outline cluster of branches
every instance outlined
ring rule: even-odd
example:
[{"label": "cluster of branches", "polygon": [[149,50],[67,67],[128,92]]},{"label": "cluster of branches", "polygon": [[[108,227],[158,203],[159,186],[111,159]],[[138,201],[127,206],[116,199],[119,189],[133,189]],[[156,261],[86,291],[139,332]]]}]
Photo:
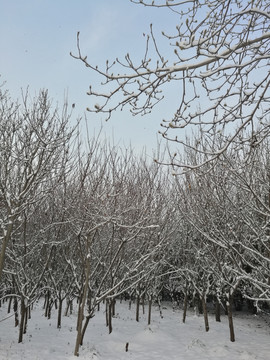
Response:
[{"label": "cluster of branches", "polygon": [[[145,155],[135,156],[131,149],[122,150],[114,147],[97,137],[81,140],[80,123],[71,129],[66,104],[62,112],[52,107],[45,90],[32,103],[25,97],[22,105],[9,100],[7,93],[1,93],[0,150],[1,276],[1,298],[14,300],[16,324],[20,324],[19,331],[19,342],[23,340],[30,308],[34,301],[42,296],[46,298],[46,312],[50,317],[50,310],[54,303],[58,303],[58,314],[57,327],[61,327],[62,304],[64,300],[78,299],[79,305],[77,328],[78,334],[74,353],[77,355],[88,323],[99,303],[105,300],[111,302],[119,295],[137,287],[139,282],[149,277],[158,265],[156,261],[164,243],[175,228],[169,227],[170,205],[166,200],[168,191],[168,171],[161,171],[159,165],[147,161]],[[20,306],[20,320],[18,316],[18,302]]]},{"label": "cluster of branches", "polygon": [[[169,264],[174,270],[168,282],[171,288],[178,287],[180,292],[185,292],[185,297],[197,295],[205,305],[208,298],[214,299],[217,312],[221,304],[231,314],[233,302],[236,297],[241,304],[245,303],[255,311],[260,310],[269,302],[270,296],[269,278],[270,262],[270,173],[269,140],[265,139],[261,145],[250,150],[250,146],[242,147],[241,151],[227,151],[216,161],[209,163],[207,151],[203,154],[197,152],[190,148],[185,154],[183,161],[187,161],[194,166],[193,170],[181,177],[176,176],[178,198],[177,205],[182,219],[180,232],[182,236],[171,243],[171,254],[176,257]],[[199,147],[204,150],[208,145],[202,133],[198,138],[192,140],[192,147]],[[235,341],[232,319],[230,320],[231,340]],[[209,328],[206,309],[205,309],[206,330]],[[205,166],[195,167],[198,163],[205,163]],[[217,136],[216,140],[218,144],[222,139]],[[179,252],[174,251],[179,248]]]},{"label": "cluster of branches", "polygon": [[[209,146],[203,134],[189,141],[191,145],[182,156],[183,163],[187,162],[195,168],[183,177],[173,177],[168,168],[147,161],[145,155],[135,156],[130,148],[123,150],[102,142],[98,136],[81,141],[80,124],[70,128],[67,106],[61,111],[53,108],[44,90],[31,105],[26,97],[22,104],[11,102],[5,93],[1,93],[0,149],[1,279],[1,299],[13,301],[16,325],[19,325],[19,342],[23,339],[31,306],[40,296],[45,299],[46,316],[50,316],[52,307],[56,302],[58,306],[57,327],[61,327],[62,306],[65,299],[70,307],[74,298],[78,301],[77,337],[74,353],[78,355],[88,323],[101,302],[106,301],[110,309],[116,298],[123,294],[152,301],[159,300],[164,291],[169,291],[173,299],[177,293],[188,301],[199,299],[204,309],[206,330],[209,330],[206,300],[215,299],[216,307],[225,306],[229,314],[232,342],[234,337],[231,313],[233,300],[237,294],[259,307],[270,300],[269,274],[270,262],[269,226],[270,212],[270,171],[269,144],[267,140],[253,148],[243,146],[241,151],[226,151],[216,161],[209,163],[207,151],[193,151],[197,147],[203,150]],[[215,135],[215,145],[220,146],[224,138]],[[197,167],[198,162],[206,165]]]},{"label": "cluster of branches", "polygon": [[[169,119],[162,119],[160,134],[166,139],[185,147],[191,145],[186,143],[185,134],[198,127],[206,134],[212,135],[218,131],[224,138],[223,148],[208,147],[209,161],[217,158],[231,146],[239,146],[239,142],[245,144],[256,145],[269,135],[269,90],[270,80],[269,76],[270,54],[270,6],[267,0],[208,0],[160,1],[132,0],[130,2],[148,7],[155,7],[167,13],[171,12],[172,22],[176,22],[175,33],[162,32],[162,38],[154,33],[152,24],[146,43],[146,50],[140,61],[136,63],[127,52],[125,59],[107,60],[104,68],[91,64],[82,52],[78,33],[77,54],[70,54],[76,59],[80,60],[90,69],[100,76],[100,86],[91,84],[88,93],[93,100],[88,110],[94,112],[103,113],[108,120],[117,109],[129,108],[133,115],[150,113],[157,104],[171,96],[165,89],[170,87],[172,82],[179,82],[180,86],[179,94],[174,113]],[[173,160],[175,165],[185,169],[191,165],[183,162],[176,156]],[[239,139],[239,134],[244,128],[249,130],[249,138]],[[166,49],[159,48],[159,40],[165,40],[168,45]]]}]

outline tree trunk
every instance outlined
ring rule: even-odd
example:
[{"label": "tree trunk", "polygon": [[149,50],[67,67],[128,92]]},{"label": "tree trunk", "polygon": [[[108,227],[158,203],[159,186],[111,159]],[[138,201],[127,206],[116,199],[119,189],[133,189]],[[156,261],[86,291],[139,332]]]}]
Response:
[{"label": "tree trunk", "polygon": [[45,317],[48,317],[50,304],[50,292],[48,291],[45,296],[45,300],[44,304],[45,310]]},{"label": "tree trunk", "polygon": [[90,319],[91,319],[91,315],[87,315],[86,318],[84,325],[82,330],[81,341],[80,345],[83,345],[83,341],[86,330]]},{"label": "tree trunk", "polygon": [[13,306],[15,318],[15,326],[16,328],[19,324],[18,309],[18,301],[16,295],[14,298],[14,304]]},{"label": "tree trunk", "polygon": [[76,344],[75,345],[74,354],[75,356],[79,356],[79,347],[81,344],[82,340],[81,334],[82,336],[82,330],[83,316],[84,318],[83,311],[83,305],[81,302],[79,308],[78,313],[77,330]]},{"label": "tree trunk", "polygon": [[233,298],[229,297],[227,304],[228,317],[230,333],[230,340],[231,342],[235,342],[235,337],[233,321],[232,310],[232,299]]},{"label": "tree trunk", "polygon": [[19,336],[18,343],[21,343],[23,339],[23,337],[25,322],[26,308],[25,306],[24,299],[25,298],[21,297],[21,314],[19,330]]},{"label": "tree trunk", "polygon": [[219,303],[218,299],[216,299],[215,308],[215,317],[217,322],[221,322],[221,310],[220,301]]},{"label": "tree trunk", "polygon": [[[46,308],[47,298],[46,293],[44,297],[43,309],[45,310]],[[46,313],[45,316],[46,318]],[[39,298],[39,300],[40,300],[40,299]]]},{"label": "tree trunk", "polygon": [[79,347],[82,343],[82,327],[84,316],[84,310],[88,292],[88,285],[90,274],[90,262],[88,258],[87,258],[86,262],[87,260],[85,275],[85,280],[83,292],[82,296],[82,300],[80,304],[78,313],[77,330],[77,335],[74,353],[75,356],[79,356]]},{"label": "tree trunk", "polygon": [[139,322],[139,311],[140,301],[140,297],[141,296],[137,295],[136,300],[136,321]]},{"label": "tree trunk", "polygon": [[11,310],[12,299],[14,298],[10,297],[9,300],[7,313],[9,314]]},{"label": "tree trunk", "polygon": [[29,306],[27,306],[26,308],[25,306],[25,311],[24,322],[23,333],[26,334],[27,328],[28,318],[29,310]]},{"label": "tree trunk", "polygon": [[59,298],[58,314],[57,324],[57,328],[61,328],[61,323],[62,313],[62,309],[63,299]]},{"label": "tree trunk", "polygon": [[189,294],[185,293],[184,305],[183,318],[183,323],[187,322],[186,321],[187,313],[188,299],[188,295]]},{"label": "tree trunk", "polygon": [[203,311],[204,316],[205,328],[206,332],[210,331],[209,330],[208,314],[207,309],[206,300],[205,296],[202,296],[202,300],[201,298]]},{"label": "tree trunk", "polygon": [[151,323],[151,318],[152,304],[152,296],[149,297],[148,312],[148,325],[152,324]]},{"label": "tree trunk", "polygon": [[[28,306],[28,319],[31,319],[31,306]],[[32,304],[32,306],[33,306],[33,305]]]},{"label": "tree trunk", "polygon": [[199,313],[200,314],[204,314],[203,303],[200,297],[196,297],[197,308]]},{"label": "tree trunk", "polygon": [[116,304],[116,300],[114,299],[111,300],[112,312],[112,317],[116,316],[115,315]]},{"label": "tree trunk", "polygon": [[67,297],[66,302],[66,308],[64,314],[64,316],[68,316],[68,312],[70,307],[70,301]]},{"label": "tree trunk", "polygon": [[143,294],[142,299],[142,306],[143,316],[145,313],[145,294]]},{"label": "tree trunk", "polygon": [[2,240],[2,246],[0,254],[0,279],[1,281],[4,265],[5,257],[7,245],[10,240],[12,234],[14,221],[15,219],[15,215],[9,217],[9,222],[6,231],[5,235]]},{"label": "tree trunk", "polygon": [[65,312],[65,316],[68,316],[68,311],[70,315],[72,314],[73,310],[73,300],[71,299],[67,299],[67,304]]},{"label": "tree trunk", "polygon": [[50,302],[49,300],[48,305],[48,311],[47,316],[48,320],[51,319],[51,309],[52,311],[53,302]]},{"label": "tree trunk", "polygon": [[78,331],[79,325],[80,314],[81,308],[82,298],[82,294],[78,300],[77,298],[78,308],[78,314],[77,318],[76,331]]},{"label": "tree trunk", "polygon": [[158,296],[158,303],[160,315],[161,319],[163,319],[162,309],[161,304],[160,298]]},{"label": "tree trunk", "polygon": [[71,298],[70,303],[70,316],[73,312],[73,301]]},{"label": "tree trunk", "polygon": [[109,320],[108,315],[109,317],[108,313],[109,314],[108,308],[109,306],[108,299],[106,299],[105,313],[106,321],[106,327],[110,326],[109,325]]},{"label": "tree trunk", "polygon": [[223,303],[224,312],[225,316],[228,316],[228,309],[226,301],[223,300],[222,305]]},{"label": "tree trunk", "polygon": [[109,301],[108,308],[108,319],[109,335],[112,331],[112,308],[113,306],[111,298]]}]

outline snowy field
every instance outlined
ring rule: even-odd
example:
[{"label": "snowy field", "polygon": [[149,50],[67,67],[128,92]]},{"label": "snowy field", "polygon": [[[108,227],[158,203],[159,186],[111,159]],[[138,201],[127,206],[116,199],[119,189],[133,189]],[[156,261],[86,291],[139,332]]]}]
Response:
[{"label": "snowy field", "polygon": [[[173,311],[169,303],[162,307],[163,318],[161,318],[158,309],[154,307],[152,315],[152,324],[147,327],[147,315],[141,315],[139,324],[135,320],[135,304],[130,311],[127,303],[116,303],[116,315],[113,321],[113,332],[109,335],[105,323],[105,316],[104,311],[97,312],[95,317],[90,321],[83,345],[80,349],[80,359],[120,360],[129,359],[140,360],[214,360],[218,359],[235,360],[253,360],[258,359],[265,360],[270,359],[270,334],[269,319],[261,315],[257,316],[238,312],[234,318],[236,337],[236,343],[229,342],[229,331],[227,319],[224,315],[221,323],[216,323],[213,315],[209,315],[210,330],[207,334],[204,330],[203,316],[199,316],[190,310],[185,324],[181,323],[182,315],[182,310]],[[45,319],[43,311],[37,303],[32,313],[32,318],[28,324],[28,330],[21,345],[17,343],[18,329],[14,327],[14,318],[12,317],[0,322],[0,360],[62,360],[77,359],[73,355],[76,336],[76,314],[67,317],[63,316],[61,329],[56,329],[56,311],[52,312],[52,320]],[[0,316],[2,320],[7,317],[5,306],[0,309]],[[124,351],[127,341],[129,345],[129,352]]]}]

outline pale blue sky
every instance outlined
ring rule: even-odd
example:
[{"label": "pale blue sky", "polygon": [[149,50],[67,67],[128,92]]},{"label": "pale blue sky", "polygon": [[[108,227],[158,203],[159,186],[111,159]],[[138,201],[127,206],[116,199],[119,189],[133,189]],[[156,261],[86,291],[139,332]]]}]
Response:
[{"label": "pale blue sky", "polygon": [[[152,22],[157,33],[168,30],[176,25],[174,16],[167,10],[154,9],[132,4],[127,0],[8,0],[0,0],[0,69],[1,81],[6,81],[5,88],[9,90],[13,97],[19,97],[21,89],[25,90],[28,85],[32,95],[38,92],[42,87],[48,89],[51,97],[61,104],[65,94],[68,90],[69,104],[75,103],[76,115],[84,116],[85,110],[89,103],[89,98],[86,93],[90,84],[96,81],[95,75],[80,62],[75,60],[69,55],[70,51],[76,53],[76,33],[80,31],[82,52],[94,64],[103,65],[107,59],[122,58],[127,52],[138,59],[143,55],[145,40],[142,34],[149,32],[149,24]],[[137,150],[146,145],[150,154],[151,148],[156,146],[157,133],[159,129],[162,118],[173,113],[175,102],[179,96],[174,88],[169,102],[163,103],[150,115],[133,118],[128,111],[115,113],[109,123],[102,122],[104,131],[110,136],[113,132],[116,143],[122,138],[127,145],[130,141]],[[101,115],[87,113],[90,129],[99,128],[101,121]]]}]

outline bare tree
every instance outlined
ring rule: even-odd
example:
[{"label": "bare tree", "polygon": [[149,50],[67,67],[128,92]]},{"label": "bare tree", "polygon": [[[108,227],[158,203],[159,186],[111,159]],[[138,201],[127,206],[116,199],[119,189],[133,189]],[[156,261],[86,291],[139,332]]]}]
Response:
[{"label": "bare tree", "polygon": [[53,231],[55,220],[46,214],[48,200],[61,185],[70,170],[72,155],[71,147],[74,131],[69,125],[69,115],[65,104],[62,114],[57,109],[53,109],[47,91],[41,91],[37,98],[31,102],[27,94],[21,104],[10,101],[6,93],[1,95],[0,148],[0,193],[1,231],[0,236],[1,242],[0,275],[4,281],[8,279],[13,285],[13,295],[20,299],[21,316],[19,334],[19,342],[21,342],[26,331],[27,318],[31,303],[38,297],[40,289],[44,283],[44,276],[50,264],[59,233],[57,229]]},{"label": "bare tree", "polygon": [[31,102],[26,94],[22,104],[11,101],[6,93],[0,93],[0,110],[1,114],[0,129],[0,208],[1,213],[0,230],[1,247],[0,260],[0,278],[1,278],[4,266],[5,254],[15,228],[24,223],[24,218],[32,215],[37,204],[42,202],[50,192],[63,178],[68,169],[67,164],[70,157],[69,146],[74,130],[69,127],[69,115],[67,111],[67,105],[65,105],[62,114],[57,109],[53,109],[47,91],[41,91],[37,98]]},{"label": "bare tree", "polygon": [[[101,80],[100,87],[95,88],[90,86],[88,94],[94,99],[87,110],[104,114],[108,120],[114,111],[127,107],[135,115],[149,113],[155,105],[162,101],[166,101],[166,88],[169,82],[179,82],[181,86],[179,93],[179,101],[175,105],[174,113],[168,119],[162,120],[160,133],[163,137],[180,145],[187,146],[185,132],[197,128],[210,138],[219,131],[224,140],[221,147],[211,145],[206,149],[209,154],[208,161],[218,157],[232,144],[242,146],[244,142],[253,148],[269,134],[269,116],[270,112],[269,99],[270,77],[268,69],[270,62],[270,6],[267,0],[246,1],[242,0],[178,1],[130,0],[135,4],[159,8],[160,11],[171,12],[172,21],[176,24],[175,32],[169,34],[162,30],[162,38],[154,33],[152,23],[146,42],[146,50],[139,62],[133,61],[128,52],[124,59],[108,60],[103,68],[90,63],[86,55],[82,55],[78,32],[77,45],[78,53],[72,57],[80,60],[90,69],[100,75]],[[186,167],[191,164],[184,163],[177,156],[173,156],[173,163],[179,167]],[[250,130],[248,138],[241,137],[240,133],[243,128]],[[159,40],[164,43],[164,37],[167,42],[167,49],[159,48]],[[197,146],[196,151],[203,151]]]},{"label": "bare tree", "polygon": [[[190,228],[188,236],[189,241],[185,244],[180,244],[179,248],[184,247],[184,264],[169,257],[176,272],[173,277],[177,278],[177,274],[182,275],[189,284],[190,290],[195,289],[198,294],[214,295],[218,303],[223,303],[228,313],[231,341],[235,341],[232,313],[233,305],[237,305],[237,298],[241,301],[247,300],[249,306],[252,300],[258,308],[269,299],[269,239],[269,142],[266,138],[262,143],[251,150],[247,144],[241,151],[227,151],[222,154],[219,160],[192,170],[184,177],[176,177],[180,198],[178,204],[183,218]],[[201,159],[207,159],[206,153],[200,155],[191,149],[187,153],[190,164],[197,165]],[[192,252],[192,260],[188,257],[191,246]]]},{"label": "bare tree", "polygon": [[158,225],[160,214],[164,215],[164,223],[166,216],[166,204],[162,188],[163,175],[158,164],[147,162],[143,155],[138,159],[130,149],[122,150],[101,142],[89,156],[81,157],[80,166],[76,172],[77,186],[81,191],[80,196],[71,206],[72,217],[70,222],[71,230],[77,238],[74,242],[73,262],[76,266],[74,277],[78,279],[78,287],[80,296],[77,329],[77,335],[74,354],[78,355],[88,324],[97,307],[103,300],[107,302],[108,308],[108,322],[109,332],[112,332],[112,322],[113,306],[116,298],[130,289],[135,289],[138,283],[149,277],[151,272],[158,266],[155,256],[159,253],[166,238],[160,234],[162,228]]}]

